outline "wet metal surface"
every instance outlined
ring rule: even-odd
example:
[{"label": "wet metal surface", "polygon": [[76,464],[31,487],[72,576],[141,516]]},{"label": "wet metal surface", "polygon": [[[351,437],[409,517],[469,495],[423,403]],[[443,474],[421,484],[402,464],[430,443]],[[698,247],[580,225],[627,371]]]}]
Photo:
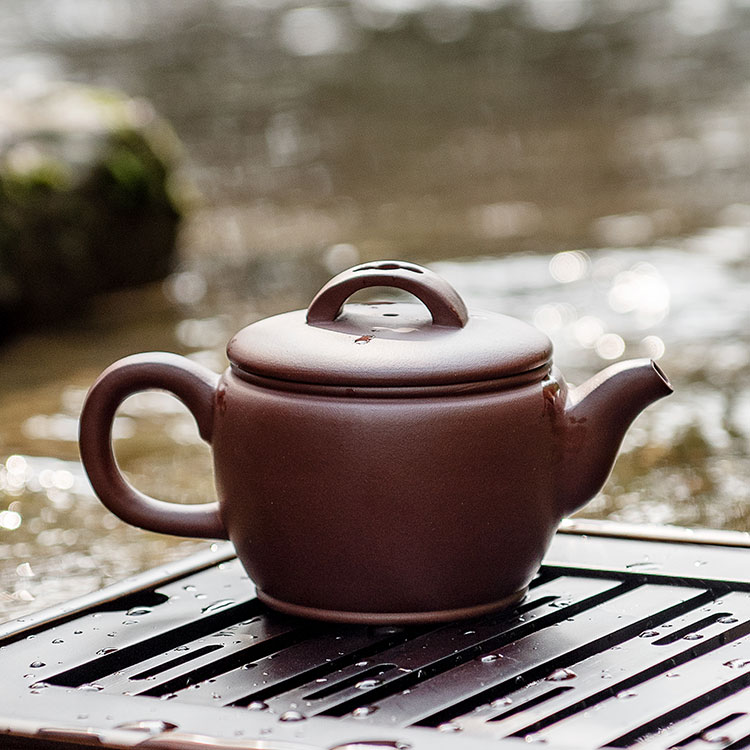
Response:
[{"label": "wet metal surface", "polygon": [[[138,350],[163,349],[187,353],[218,371],[225,366],[224,343],[238,328],[262,316],[304,306],[329,275],[357,261],[392,256],[435,265],[474,308],[486,307],[531,321],[552,336],[556,360],[570,380],[578,383],[609,361],[632,356],[655,356],[676,386],[674,396],[643,413],[629,433],[611,481],[584,514],[615,520],[750,529],[750,396],[746,375],[750,361],[750,139],[750,12],[744,3],[670,0],[637,3],[533,0],[435,3],[392,0],[280,4],[227,0],[174,2],[30,0],[21,7],[0,7],[0,87],[3,97],[26,96],[58,77],[122,88],[132,96],[146,96],[173,124],[186,147],[185,173],[200,194],[182,234],[183,264],[164,285],[103,298],[91,315],[64,330],[35,334],[3,345],[0,361],[0,619],[28,612],[206,546],[129,529],[109,515],[90,494],[77,462],[76,421],[84,390],[110,361]],[[125,403],[116,426],[118,460],[138,487],[164,499],[200,503],[213,494],[210,457],[185,409],[162,394],[141,394]]]},{"label": "wet metal surface", "polygon": [[[226,546],[182,572],[154,571],[154,579],[98,602],[92,596],[78,610],[9,622],[0,641],[0,652],[6,672],[0,726],[7,732],[39,737],[38,731],[105,737],[115,729],[148,732],[152,737],[200,733],[239,743],[246,738],[291,739],[324,748],[367,737],[414,747],[438,747],[444,736],[461,734],[461,746],[496,747],[504,738],[546,743],[551,747],[634,747],[661,748],[714,746],[717,728],[722,727],[723,746],[743,747],[750,737],[746,714],[750,675],[750,583],[733,575],[747,550],[618,539],[596,539],[567,534],[557,538],[526,599],[511,611],[457,623],[406,627],[333,626],[294,619],[270,611],[254,597],[252,586]],[[646,553],[659,563],[652,569],[637,566]]]}]

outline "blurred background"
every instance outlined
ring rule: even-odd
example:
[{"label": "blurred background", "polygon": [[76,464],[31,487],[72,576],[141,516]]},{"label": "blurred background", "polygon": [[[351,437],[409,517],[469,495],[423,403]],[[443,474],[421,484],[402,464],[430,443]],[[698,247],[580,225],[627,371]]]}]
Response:
[{"label": "blurred background", "polygon": [[[152,348],[182,352],[218,371],[225,367],[224,346],[235,330],[261,317],[305,306],[329,276],[361,260],[400,258],[428,264],[453,283],[471,307],[496,310],[533,322],[553,338],[556,362],[574,384],[619,358],[654,356],[673,381],[677,392],[641,415],[629,432],[609,484],[581,515],[622,521],[750,530],[750,4],[746,0],[439,0],[29,0],[0,4],[0,344],[0,620],[22,615],[207,546],[127,528],[93,498],[77,459],[77,418],[86,389],[104,367],[120,356]],[[117,458],[137,487],[164,499],[191,503],[213,497],[210,455],[187,412],[174,398],[151,391],[128,399],[115,424]]]}]

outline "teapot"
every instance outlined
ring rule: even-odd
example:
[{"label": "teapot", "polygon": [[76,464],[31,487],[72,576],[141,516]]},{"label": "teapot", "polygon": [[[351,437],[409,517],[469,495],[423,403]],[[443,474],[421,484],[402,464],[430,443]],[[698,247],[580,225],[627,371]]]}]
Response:
[{"label": "teapot", "polygon": [[[318,293],[307,308],[262,319],[240,330],[227,344],[229,366],[221,376],[186,358],[172,353],[144,353],[123,358],[104,371],[88,392],[80,419],[80,454],[93,488],[103,503],[124,521],[152,531],[182,536],[229,539],[264,603],[284,613],[328,621],[380,624],[426,623],[472,617],[511,605],[523,597],[562,518],[580,508],[598,492],[607,479],[626,429],[641,410],[673,389],[657,363],[646,359],[615,363],[577,388],[570,387],[552,362],[552,343],[542,332],[517,319],[493,312],[469,311],[454,288],[430,269],[399,260],[360,264],[334,277]],[[157,500],[133,488],[119,472],[112,450],[112,426],[117,406],[133,392],[155,388],[170,391],[192,411],[201,436],[212,448],[217,501],[191,506]],[[372,286],[402,289],[417,298],[409,302],[346,303],[354,292]]]}]

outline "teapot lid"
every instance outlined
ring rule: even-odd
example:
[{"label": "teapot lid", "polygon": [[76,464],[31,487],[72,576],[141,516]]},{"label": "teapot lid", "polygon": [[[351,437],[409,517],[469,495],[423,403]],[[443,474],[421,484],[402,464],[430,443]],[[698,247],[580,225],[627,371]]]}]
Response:
[{"label": "teapot lid", "polygon": [[[520,320],[493,312],[469,312],[455,289],[432,270],[403,261],[379,261],[356,266],[334,277],[316,295],[307,310],[289,312],[263,319],[242,329],[229,342],[227,352],[231,364],[242,373],[301,384],[381,387],[438,386],[494,380],[540,370],[540,379],[549,367],[553,346],[546,335]],[[356,291],[372,286],[394,287],[412,293],[420,302],[343,303]]]}]

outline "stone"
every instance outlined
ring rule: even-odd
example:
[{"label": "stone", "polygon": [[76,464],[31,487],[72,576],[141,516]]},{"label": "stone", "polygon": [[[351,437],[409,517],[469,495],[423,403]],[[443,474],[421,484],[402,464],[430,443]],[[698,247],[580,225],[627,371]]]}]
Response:
[{"label": "stone", "polygon": [[23,326],[55,321],[82,309],[93,294],[161,279],[169,272],[175,257],[177,229],[182,212],[175,177],[180,160],[180,143],[171,128],[146,101],[132,99],[118,92],[62,82],[30,94],[0,93],[0,335]]}]

